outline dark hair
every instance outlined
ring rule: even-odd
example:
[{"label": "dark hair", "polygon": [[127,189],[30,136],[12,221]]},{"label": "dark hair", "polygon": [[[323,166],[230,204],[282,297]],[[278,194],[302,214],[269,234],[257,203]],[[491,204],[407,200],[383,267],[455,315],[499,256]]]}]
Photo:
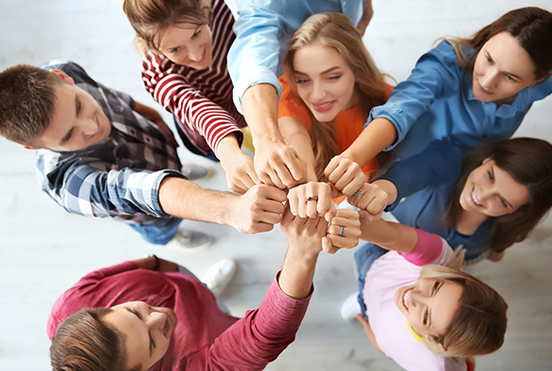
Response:
[{"label": "dark hair", "polygon": [[495,141],[474,149],[466,156],[463,165],[462,173],[448,202],[445,211],[445,222],[448,228],[455,228],[463,210],[459,203],[459,199],[469,174],[475,169],[481,165],[486,158],[492,159],[500,169],[505,171],[518,183],[527,187],[530,198],[529,202],[519,208],[511,214],[491,218],[493,231],[490,243],[490,247],[493,251],[500,252],[515,243],[523,241],[549,210],[552,206],[552,145],[544,140],[533,138],[514,138],[514,139]]},{"label": "dark hair", "polygon": [[[549,76],[552,74],[552,13],[546,10],[536,7],[525,7],[510,11],[494,22],[478,31],[472,38],[468,39],[457,38],[453,42],[459,64],[464,70],[472,71],[474,65],[475,57],[487,41],[494,36],[502,32],[507,32],[514,37],[518,41],[519,45],[525,49],[533,62],[535,66],[535,79],[540,80]],[[468,58],[462,44],[468,45],[476,51]]]},{"label": "dark hair", "polygon": [[65,319],[54,335],[50,349],[50,357],[51,365],[54,371],[126,371],[126,352],[124,335],[111,326],[101,321],[104,316],[112,311],[110,308],[85,308]]},{"label": "dark hair", "polygon": [[[294,74],[293,61],[295,54],[299,49],[312,44],[318,44],[335,49],[343,58],[352,70],[355,77],[355,90],[359,96],[363,111],[366,118],[372,107],[384,104],[387,99],[384,75],[378,69],[362,41],[362,37],[351,21],[346,15],[339,13],[321,13],[310,16],[295,33],[290,41],[288,50],[283,63],[283,71],[291,91],[298,97]],[[324,170],[331,158],[340,153],[333,129],[333,122],[320,122],[313,117],[312,112],[308,109],[312,124],[311,137],[315,159],[315,169],[319,182],[325,179]]]},{"label": "dark hair", "polygon": [[0,134],[9,140],[24,145],[35,146],[42,136],[52,120],[56,101],[55,88],[56,84],[66,83],[55,74],[34,66],[21,64],[9,68],[0,73]]},{"label": "dark hair", "polygon": [[140,49],[145,49],[144,46],[158,53],[162,35],[169,27],[184,23],[188,23],[198,25],[209,24],[212,11],[209,0],[125,0],[123,3],[123,9],[126,14],[129,21],[136,33],[136,43]]}]

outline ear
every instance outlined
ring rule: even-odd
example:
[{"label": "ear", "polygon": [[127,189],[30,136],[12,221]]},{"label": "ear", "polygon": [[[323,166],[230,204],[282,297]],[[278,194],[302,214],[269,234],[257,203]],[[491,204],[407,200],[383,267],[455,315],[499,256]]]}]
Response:
[{"label": "ear", "polygon": [[493,160],[492,159],[492,158],[489,157],[489,158],[484,159],[482,163],[483,164],[485,164]]},{"label": "ear", "polygon": [[68,83],[72,85],[74,85],[75,82],[74,82],[73,78],[72,78],[63,71],[58,69],[51,69],[50,72],[55,74],[63,80]]},{"label": "ear", "polygon": [[38,150],[43,148],[38,147],[26,146],[22,146],[26,149],[31,150]]},{"label": "ear", "polygon": [[552,76],[552,74],[549,74],[544,77],[540,79],[536,79],[528,86],[531,87],[546,80]]},{"label": "ear", "polygon": [[448,351],[446,350],[448,349],[433,336],[431,335],[426,335],[426,342],[432,343],[436,346],[437,346],[444,352]]}]

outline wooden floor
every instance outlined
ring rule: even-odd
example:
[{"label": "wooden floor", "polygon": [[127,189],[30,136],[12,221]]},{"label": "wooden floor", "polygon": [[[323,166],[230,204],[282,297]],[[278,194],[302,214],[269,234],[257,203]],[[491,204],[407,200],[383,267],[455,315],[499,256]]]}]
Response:
[{"label": "wooden floor", "polygon": [[[143,242],[137,234],[125,225],[106,220],[95,220],[68,214],[40,191],[35,178],[33,153],[0,138],[0,290],[3,294],[0,307],[0,370],[49,370],[48,341],[45,330],[47,316],[54,300],[82,276],[92,270],[151,252],[187,266],[200,276],[212,262],[225,257],[234,257],[240,264],[239,276],[223,297],[235,315],[241,315],[248,309],[258,307],[283,259],[286,242],[280,230],[260,235],[242,235],[230,227],[187,222],[191,226],[215,234],[216,244],[209,249],[191,255],[175,249],[156,247]],[[78,62],[98,81],[131,94],[137,101],[157,107],[142,87],[139,75],[140,57],[132,46],[133,33],[116,0],[0,0],[0,70],[18,63],[37,64],[53,58],[66,58]],[[552,370],[552,218],[547,218],[527,241],[510,249],[502,263],[483,262],[469,271],[496,288],[509,302],[509,326],[505,346],[495,354],[477,359],[477,370]],[[356,289],[352,257],[353,251],[343,251],[334,256],[321,255],[315,280],[315,291],[310,308],[295,341],[267,370],[398,370],[399,366],[374,350],[358,323],[345,323],[339,316],[340,303]],[[364,39],[380,68],[400,81],[407,77],[417,58],[431,47],[437,38],[446,35],[469,35],[510,9],[530,4],[552,9],[552,0],[543,0],[530,3],[525,0],[374,0],[375,15]],[[552,141],[552,99],[534,104],[517,135],[537,136]],[[214,164],[215,176],[199,184],[209,188],[226,189],[222,170]],[[192,159],[192,155],[182,152],[183,159]]]}]

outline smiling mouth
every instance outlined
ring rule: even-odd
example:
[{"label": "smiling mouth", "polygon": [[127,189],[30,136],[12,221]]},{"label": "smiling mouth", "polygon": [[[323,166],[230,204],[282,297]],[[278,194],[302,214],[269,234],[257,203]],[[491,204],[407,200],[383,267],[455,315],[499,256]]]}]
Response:
[{"label": "smiling mouth", "polygon": [[472,202],[478,206],[482,206],[482,205],[475,192],[475,188],[474,188],[471,193],[470,195]]},{"label": "smiling mouth", "polygon": [[412,289],[412,288],[405,290],[405,292],[403,294],[402,301],[403,305],[406,309],[408,312],[409,310],[408,302],[409,298],[409,294]]},{"label": "smiling mouth", "polygon": [[326,102],[318,104],[314,103],[311,103],[314,109],[319,112],[324,112],[330,110],[333,106],[335,102],[336,101],[328,101],[330,102]]}]

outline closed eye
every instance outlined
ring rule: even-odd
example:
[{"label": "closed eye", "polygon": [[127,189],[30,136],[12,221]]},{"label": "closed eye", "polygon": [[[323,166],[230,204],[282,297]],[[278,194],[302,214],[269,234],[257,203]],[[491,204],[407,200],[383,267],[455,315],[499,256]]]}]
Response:
[{"label": "closed eye", "polygon": [[179,51],[180,49],[180,47],[174,47],[176,48],[172,48],[170,51],[170,53],[175,53]]}]

